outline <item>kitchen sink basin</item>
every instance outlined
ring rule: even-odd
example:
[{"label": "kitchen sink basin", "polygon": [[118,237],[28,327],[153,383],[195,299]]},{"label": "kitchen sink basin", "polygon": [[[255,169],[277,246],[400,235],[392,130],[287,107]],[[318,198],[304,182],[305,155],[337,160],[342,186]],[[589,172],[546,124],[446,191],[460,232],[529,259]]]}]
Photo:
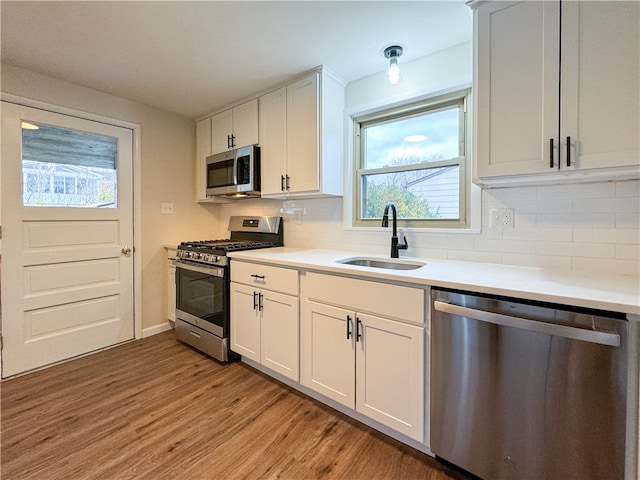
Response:
[{"label": "kitchen sink basin", "polygon": [[353,257],[337,260],[337,263],[348,265],[360,266],[384,269],[399,270],[414,270],[426,265],[426,263],[417,261],[411,261],[395,259],[367,258],[369,257]]}]

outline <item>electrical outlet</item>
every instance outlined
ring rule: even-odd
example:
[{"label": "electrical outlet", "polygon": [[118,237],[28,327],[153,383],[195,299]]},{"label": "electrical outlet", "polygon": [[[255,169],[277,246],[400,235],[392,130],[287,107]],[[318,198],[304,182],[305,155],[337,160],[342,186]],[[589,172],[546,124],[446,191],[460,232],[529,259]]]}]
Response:
[{"label": "electrical outlet", "polygon": [[498,209],[490,209],[490,226],[493,228],[512,228],[514,225],[514,210],[506,208],[502,208]]},{"label": "electrical outlet", "polygon": [[161,214],[173,214],[173,203],[161,203]]}]

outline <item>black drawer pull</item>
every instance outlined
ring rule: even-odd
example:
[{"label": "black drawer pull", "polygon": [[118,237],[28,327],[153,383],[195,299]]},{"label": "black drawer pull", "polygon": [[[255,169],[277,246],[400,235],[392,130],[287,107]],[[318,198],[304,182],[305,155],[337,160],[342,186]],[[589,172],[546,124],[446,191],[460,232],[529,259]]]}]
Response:
[{"label": "black drawer pull", "polygon": [[265,278],[265,276],[261,275],[253,274],[250,276],[256,279],[264,280]]}]

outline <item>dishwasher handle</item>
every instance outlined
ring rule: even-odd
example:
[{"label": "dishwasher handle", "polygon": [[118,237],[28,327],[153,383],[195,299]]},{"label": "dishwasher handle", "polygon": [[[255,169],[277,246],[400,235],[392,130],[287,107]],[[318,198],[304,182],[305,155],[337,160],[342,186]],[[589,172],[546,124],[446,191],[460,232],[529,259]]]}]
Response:
[{"label": "dishwasher handle", "polygon": [[594,330],[590,330],[539,321],[531,320],[513,316],[479,310],[435,300],[434,305],[435,310],[476,320],[504,326],[567,338],[599,344],[618,347],[620,346],[620,335],[616,333]]}]

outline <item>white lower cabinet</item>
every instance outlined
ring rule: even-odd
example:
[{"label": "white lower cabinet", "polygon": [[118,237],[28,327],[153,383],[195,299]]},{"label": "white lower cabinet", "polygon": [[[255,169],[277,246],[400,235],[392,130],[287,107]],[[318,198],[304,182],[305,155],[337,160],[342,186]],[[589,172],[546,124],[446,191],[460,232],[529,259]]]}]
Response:
[{"label": "white lower cabinet", "polygon": [[[403,312],[416,307],[424,311],[424,290],[406,287],[408,297],[413,297],[417,305],[406,305],[406,310],[401,303],[388,295],[387,289],[406,289],[399,286],[312,273],[307,275],[310,291],[302,293],[305,299],[301,323],[301,384],[411,438],[423,442],[424,435],[425,330],[423,326],[374,315],[363,310],[377,311],[376,304],[382,302]],[[342,302],[341,294],[352,291],[353,308],[336,306]],[[358,292],[366,292],[370,307],[360,304]],[[413,319],[417,323],[423,322],[423,317]],[[322,297],[322,302],[308,297]]]},{"label": "white lower cabinet", "polygon": [[[299,377],[299,307],[297,271],[246,263],[232,262],[231,273],[232,278],[230,297],[231,350],[293,380],[298,381]],[[269,287],[296,294],[280,293],[264,287]]]}]

